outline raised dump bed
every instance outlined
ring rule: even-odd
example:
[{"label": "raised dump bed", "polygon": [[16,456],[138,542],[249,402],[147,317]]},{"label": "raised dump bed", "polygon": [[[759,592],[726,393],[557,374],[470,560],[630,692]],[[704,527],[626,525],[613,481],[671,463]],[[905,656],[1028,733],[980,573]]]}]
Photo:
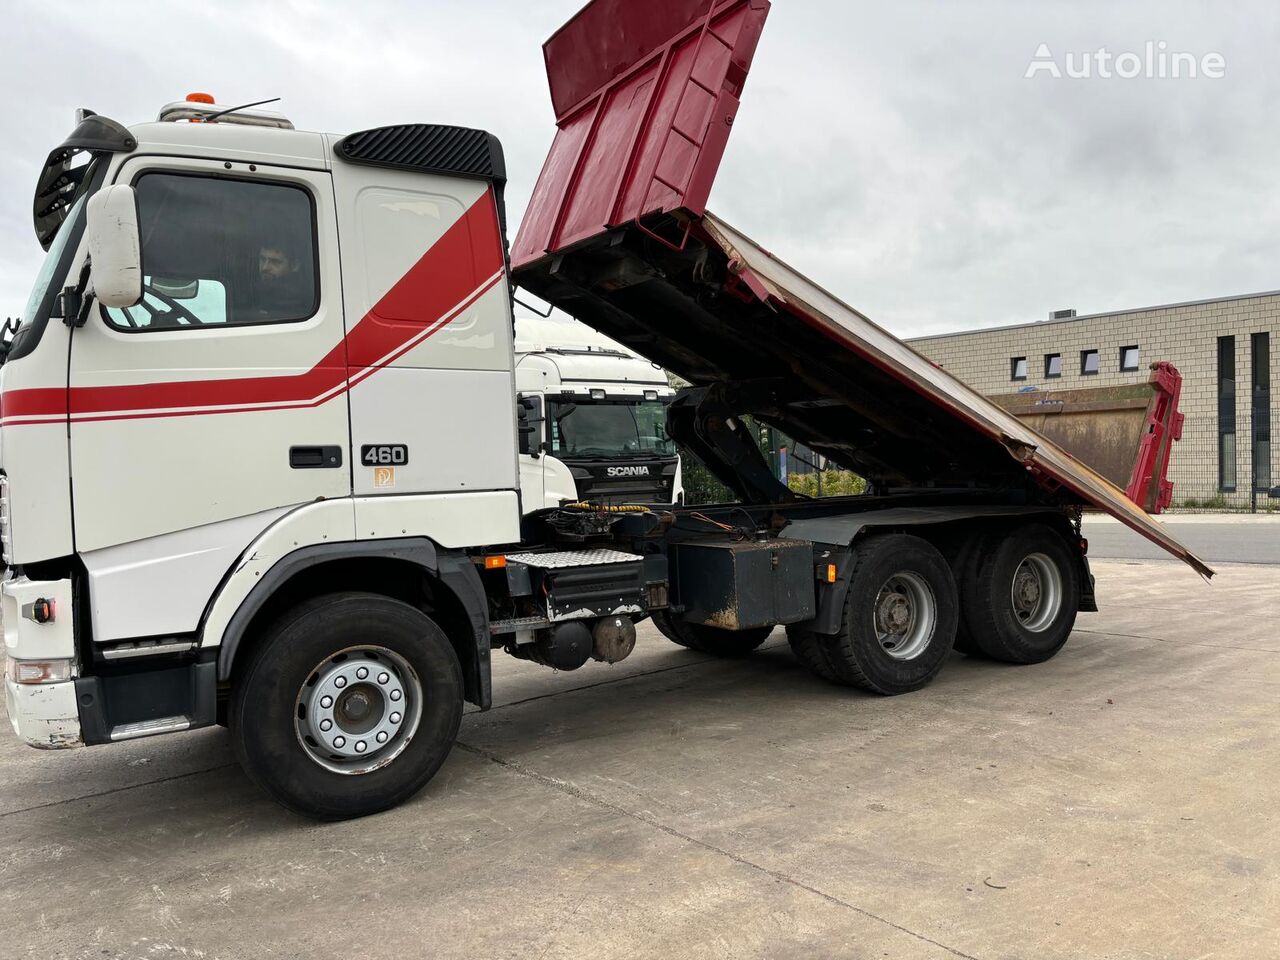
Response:
[{"label": "raised dump bed", "polygon": [[[620,0],[597,0],[551,38],[544,48],[559,130],[512,249],[513,274],[517,283],[694,384],[672,404],[668,430],[748,503],[781,503],[795,499],[769,472],[736,427],[736,418],[749,413],[869,480],[873,495],[921,498],[947,504],[978,500],[1010,506],[1092,507],[1107,512],[1208,577],[1210,569],[1160,527],[1114,483],[997,404],[979,394],[704,208],[768,6],[765,0],[675,3],[662,38],[651,36],[654,20]],[[605,58],[581,56],[593,43],[606,49]]]}]

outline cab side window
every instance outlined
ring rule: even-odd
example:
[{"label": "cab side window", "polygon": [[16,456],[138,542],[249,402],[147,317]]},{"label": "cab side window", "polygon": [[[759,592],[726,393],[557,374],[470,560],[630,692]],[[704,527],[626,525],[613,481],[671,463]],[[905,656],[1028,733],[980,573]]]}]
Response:
[{"label": "cab side window", "polygon": [[145,294],[139,304],[127,309],[103,309],[107,322],[119,329],[132,331],[289,322],[307,319],[317,311],[319,295],[314,213],[310,194],[301,187],[285,184],[169,173],[145,173],[136,182]]}]

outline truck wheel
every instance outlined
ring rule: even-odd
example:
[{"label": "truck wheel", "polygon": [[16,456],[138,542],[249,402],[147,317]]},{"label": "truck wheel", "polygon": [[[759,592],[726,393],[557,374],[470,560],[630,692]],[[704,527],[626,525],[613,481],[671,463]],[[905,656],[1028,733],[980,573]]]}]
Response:
[{"label": "truck wheel", "polygon": [[672,642],[693,650],[715,656],[729,658],[745,656],[760,646],[772,631],[773,627],[760,627],[737,631],[733,631],[674,620],[666,611],[654,611],[651,616],[657,629]]},{"label": "truck wheel", "polygon": [[374,594],[350,592],[320,597],[299,605],[279,619],[268,631],[234,684],[229,718],[236,755],[251,779],[289,810],[319,819],[338,820],[368,815],[394,806],[411,797],[435,774],[452,747],[462,715],[463,685],[458,658],[447,637],[430,618],[406,603]]},{"label": "truck wheel", "polygon": [[937,549],[917,536],[885,535],[872,538],[859,545],[844,608],[840,630],[836,635],[811,634],[791,642],[804,664],[822,677],[884,695],[905,693],[925,686],[937,675],[952,648],[958,616],[954,579],[949,565]]},{"label": "truck wheel", "polygon": [[964,591],[963,613],[968,631],[981,651],[991,658],[1015,664],[1040,663],[1054,656],[1067,640],[1075,622],[1079,596],[1079,569],[1063,536],[1045,524],[1025,524],[989,540]]}]

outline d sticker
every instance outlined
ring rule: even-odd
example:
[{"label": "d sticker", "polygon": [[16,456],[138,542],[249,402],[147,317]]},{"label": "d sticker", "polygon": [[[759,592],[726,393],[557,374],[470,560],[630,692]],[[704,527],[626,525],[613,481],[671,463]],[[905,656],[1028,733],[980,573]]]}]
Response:
[{"label": "d sticker", "polygon": [[395,467],[377,467],[374,471],[374,488],[389,488],[395,486]]}]

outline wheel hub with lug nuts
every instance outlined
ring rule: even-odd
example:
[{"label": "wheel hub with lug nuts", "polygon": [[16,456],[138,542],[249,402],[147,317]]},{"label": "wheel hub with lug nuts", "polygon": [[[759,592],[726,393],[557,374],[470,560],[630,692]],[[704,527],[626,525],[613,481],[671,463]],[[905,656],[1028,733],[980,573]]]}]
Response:
[{"label": "wheel hub with lug nuts", "polygon": [[1056,563],[1048,555],[1036,552],[1025,557],[1015,571],[1011,588],[1011,599],[1015,616],[1022,627],[1032,632],[1040,632],[1046,629],[1054,622],[1063,606],[1065,595],[1062,575]]},{"label": "wheel hub with lug nuts", "polygon": [[890,657],[900,660],[912,659],[920,654],[932,640],[936,619],[936,602],[929,584],[919,575],[910,571],[903,571],[889,578],[880,589],[874,605],[874,626],[877,638],[882,648]]},{"label": "wheel hub with lug nuts", "polygon": [[408,662],[391,651],[380,647],[353,647],[338,653],[314,668],[298,695],[296,723],[299,739],[312,759],[328,769],[342,773],[364,773],[386,764],[407,746],[420,718],[422,701],[421,684]]},{"label": "wheel hub with lug nuts", "polygon": [[894,633],[901,633],[908,624],[911,616],[909,602],[905,596],[899,593],[888,593],[882,602],[882,620],[887,631]]},{"label": "wheel hub with lug nuts", "polygon": [[1034,573],[1024,567],[1019,569],[1014,588],[1015,594],[1019,601],[1020,605],[1026,609],[1033,609],[1039,598],[1040,592],[1040,585]]}]

